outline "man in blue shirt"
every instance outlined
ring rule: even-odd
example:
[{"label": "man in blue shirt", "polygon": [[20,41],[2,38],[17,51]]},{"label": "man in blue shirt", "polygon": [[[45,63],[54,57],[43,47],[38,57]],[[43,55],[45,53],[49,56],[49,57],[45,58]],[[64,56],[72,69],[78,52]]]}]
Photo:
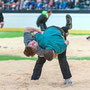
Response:
[{"label": "man in blue shirt", "polygon": [[55,53],[59,54],[63,53],[66,49],[67,45],[66,45],[61,32],[55,27],[52,26],[52,27],[47,28],[44,32],[43,34],[37,33],[35,35],[35,39],[38,43],[41,48],[47,49],[54,50]]}]

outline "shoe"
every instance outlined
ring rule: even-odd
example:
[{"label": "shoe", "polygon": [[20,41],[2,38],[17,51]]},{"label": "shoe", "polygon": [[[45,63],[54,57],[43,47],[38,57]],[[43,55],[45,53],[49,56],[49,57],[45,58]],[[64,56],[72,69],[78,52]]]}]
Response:
[{"label": "shoe", "polygon": [[39,80],[37,79],[32,79],[31,77],[31,80]]},{"label": "shoe", "polygon": [[32,75],[31,80],[39,80],[39,76]]},{"label": "shoe", "polygon": [[70,30],[72,27],[72,18],[68,13],[66,16],[66,27],[67,25]]},{"label": "shoe", "polygon": [[72,83],[73,82],[69,79],[65,79],[65,80],[64,84],[67,85],[71,85]]},{"label": "shoe", "polygon": [[90,36],[87,36],[89,37],[85,38],[89,40],[90,38]]}]

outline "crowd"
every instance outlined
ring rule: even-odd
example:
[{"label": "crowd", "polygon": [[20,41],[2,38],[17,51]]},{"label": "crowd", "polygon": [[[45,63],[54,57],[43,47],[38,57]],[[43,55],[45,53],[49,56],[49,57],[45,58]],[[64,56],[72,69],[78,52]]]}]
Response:
[{"label": "crowd", "polygon": [[89,9],[90,7],[90,0],[0,0],[0,10],[32,10],[32,9],[36,10],[40,10],[55,9]]}]

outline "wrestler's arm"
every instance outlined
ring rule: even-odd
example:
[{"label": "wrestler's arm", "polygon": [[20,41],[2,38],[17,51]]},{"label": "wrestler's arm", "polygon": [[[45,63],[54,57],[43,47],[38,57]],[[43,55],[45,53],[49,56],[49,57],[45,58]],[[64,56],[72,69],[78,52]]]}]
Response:
[{"label": "wrestler's arm", "polygon": [[40,33],[43,32],[35,28],[30,27],[26,27],[28,28],[25,28],[25,32],[35,32]]},{"label": "wrestler's arm", "polygon": [[62,37],[64,41],[67,46],[69,45],[69,41],[67,39],[66,41],[63,35]]}]

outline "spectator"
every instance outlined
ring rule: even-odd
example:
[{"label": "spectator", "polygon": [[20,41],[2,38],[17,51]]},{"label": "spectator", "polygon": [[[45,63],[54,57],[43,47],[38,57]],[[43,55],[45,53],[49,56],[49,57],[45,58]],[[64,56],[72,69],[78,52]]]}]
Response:
[{"label": "spectator", "polygon": [[85,8],[85,0],[79,0],[80,6],[81,8]]},{"label": "spectator", "polygon": [[45,0],[43,2],[43,9],[46,10],[48,9],[48,2],[49,1]]},{"label": "spectator", "polygon": [[56,9],[60,8],[59,7],[59,0],[54,0],[55,8]]},{"label": "spectator", "polygon": [[31,0],[25,0],[23,6],[24,9],[28,10],[29,8],[29,6],[31,2]]},{"label": "spectator", "polygon": [[0,1],[0,10],[3,9],[4,9],[4,2],[1,0]]},{"label": "spectator", "polygon": [[72,8],[74,8],[75,4],[75,1],[77,0],[71,0],[72,4]]},{"label": "spectator", "polygon": [[61,9],[65,9],[66,7],[66,2],[62,0],[60,0],[59,8]]},{"label": "spectator", "polygon": [[75,6],[74,7],[75,9],[79,9],[82,8],[82,7],[79,1],[77,1],[79,0],[75,1]]},{"label": "spectator", "polygon": [[35,4],[36,4],[35,0],[31,0],[31,4],[30,7],[31,9],[35,9]]},{"label": "spectator", "polygon": [[73,8],[73,4],[71,0],[68,0],[66,6],[67,9],[72,9]]},{"label": "spectator", "polygon": [[22,0],[18,0],[17,3],[16,10],[22,10],[23,8],[24,1]]},{"label": "spectator", "polygon": [[2,29],[4,25],[4,18],[2,12],[0,12],[0,23]]},{"label": "spectator", "polygon": [[42,6],[42,1],[41,0],[37,0],[36,7],[36,9],[41,10],[43,5]]},{"label": "spectator", "polygon": [[13,0],[9,0],[6,4],[6,9],[9,10],[11,9],[12,3],[15,1]]},{"label": "spectator", "polygon": [[42,10],[55,9],[73,9],[73,8],[77,9],[81,8],[79,9],[84,8],[89,9],[90,7],[90,0],[0,0],[0,11],[1,9],[12,10],[23,10],[24,9],[29,10],[33,9],[40,10],[44,9]]},{"label": "spectator", "polygon": [[47,28],[46,23],[48,19],[52,13],[53,12],[49,10],[47,11],[42,11],[42,13],[38,18],[36,23],[39,28],[40,26],[41,31],[43,31]]},{"label": "spectator", "polygon": [[53,0],[50,0],[49,5],[48,3],[48,8],[51,9],[53,8]]},{"label": "spectator", "polygon": [[23,8],[27,10],[30,10],[35,8],[35,4],[34,0],[25,0],[24,3]]},{"label": "spectator", "polygon": [[18,5],[14,2],[10,4],[10,8],[11,10],[15,10],[16,9],[16,5]]},{"label": "spectator", "polygon": [[85,4],[87,7],[90,6],[90,0],[86,0],[85,3]]}]

